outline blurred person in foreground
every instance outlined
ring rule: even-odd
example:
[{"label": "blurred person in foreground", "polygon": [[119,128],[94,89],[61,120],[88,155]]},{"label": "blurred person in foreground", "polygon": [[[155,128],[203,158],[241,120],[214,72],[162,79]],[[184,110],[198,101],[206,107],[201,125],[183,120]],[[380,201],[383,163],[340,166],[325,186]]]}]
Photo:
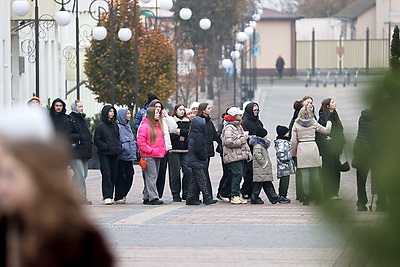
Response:
[{"label": "blurred person in foreground", "polygon": [[81,199],[78,192],[70,181],[67,168],[69,159],[68,146],[62,141],[55,139],[51,123],[44,111],[37,110],[25,111],[12,110],[9,114],[2,113],[0,117],[0,189],[0,266],[113,266],[113,259],[102,237],[96,229],[84,215],[80,205]]}]

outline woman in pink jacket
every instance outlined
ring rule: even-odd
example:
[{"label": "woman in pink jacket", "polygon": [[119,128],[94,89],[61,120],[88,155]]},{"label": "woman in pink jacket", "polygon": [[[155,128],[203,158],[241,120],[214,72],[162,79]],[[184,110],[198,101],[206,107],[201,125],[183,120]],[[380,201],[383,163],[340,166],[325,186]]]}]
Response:
[{"label": "woman in pink jacket", "polygon": [[143,194],[143,204],[160,205],[164,203],[159,197],[156,183],[158,175],[160,163],[160,159],[164,157],[167,151],[164,139],[164,134],[162,120],[160,120],[160,113],[153,107],[149,107],[146,112],[146,116],[143,120],[138,130],[137,141],[140,151],[141,156],[146,162],[146,168],[144,169],[145,183]]}]

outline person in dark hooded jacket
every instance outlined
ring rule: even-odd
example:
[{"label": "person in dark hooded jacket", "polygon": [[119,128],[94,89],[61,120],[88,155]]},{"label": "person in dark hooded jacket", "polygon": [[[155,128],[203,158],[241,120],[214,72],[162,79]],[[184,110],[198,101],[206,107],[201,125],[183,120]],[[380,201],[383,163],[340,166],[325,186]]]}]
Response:
[{"label": "person in dark hooded jacket", "polygon": [[122,145],[122,151],[118,157],[118,175],[117,179],[115,183],[115,196],[114,201],[118,204],[125,204],[126,200],[126,197],[130,190],[133,182],[134,170],[133,165],[133,161],[137,161],[137,144],[133,133],[131,127],[129,123],[131,119],[131,113],[128,108],[123,108],[117,111],[118,124],[120,136],[120,140]]},{"label": "person in dark hooded jacket", "polygon": [[116,122],[116,110],[112,105],[107,105],[103,107],[101,114],[102,116],[102,121],[96,127],[94,135],[94,142],[98,150],[100,169],[102,176],[102,189],[104,204],[111,205],[113,197],[115,182],[117,180],[118,170],[117,164],[118,156],[122,149],[120,139],[119,129]]},{"label": "person in dark hooded jacket", "polygon": [[61,134],[65,134],[65,123],[68,117],[66,113],[66,106],[65,102],[61,99],[59,98],[55,98],[57,99],[54,99],[51,106],[49,110],[50,116],[53,123],[55,129],[57,133]]},{"label": "person in dark hooded jacket", "polygon": [[205,119],[197,116],[192,119],[191,124],[191,130],[189,134],[188,145],[188,166],[192,169],[192,173],[188,188],[188,192],[186,201],[186,205],[198,205],[202,203],[198,199],[198,195],[199,189],[202,193],[203,197],[203,202],[205,205],[212,204],[216,203],[217,201],[213,199],[212,194],[209,189],[207,179],[209,179],[208,171],[208,167],[207,146],[205,138],[206,127],[206,123]]},{"label": "person in dark hooded jacket", "polygon": [[[255,135],[261,137],[263,137],[268,134],[268,131],[263,127],[263,123],[260,121],[259,116],[260,109],[258,104],[254,102],[250,102],[245,108],[243,116],[242,124],[244,131],[248,131],[248,135]],[[244,171],[243,175],[244,181],[240,190],[242,195],[244,199],[250,199],[252,193],[253,185],[253,170],[252,161],[246,161],[244,167]],[[251,152],[253,150],[253,146],[250,145]]]},{"label": "person in dark hooded jacket", "polygon": [[153,100],[158,99],[157,95],[150,93],[148,93],[148,101],[144,104],[143,108],[138,111],[135,119],[134,126],[135,131],[137,132],[140,125],[144,116],[145,116],[147,109],[149,106],[149,105]]},{"label": "person in dark hooded jacket", "polygon": [[87,176],[88,172],[88,162],[92,155],[92,136],[89,130],[85,120],[85,115],[83,112],[83,105],[80,100],[75,100],[71,105],[72,112],[69,114],[69,118],[66,119],[65,126],[65,132],[68,138],[71,143],[73,152],[73,157],[71,161],[71,167],[74,173],[73,177],[76,182],[81,190],[82,195],[84,199],[83,200],[85,204],[91,204],[91,202],[86,199],[86,187],[85,180]]}]

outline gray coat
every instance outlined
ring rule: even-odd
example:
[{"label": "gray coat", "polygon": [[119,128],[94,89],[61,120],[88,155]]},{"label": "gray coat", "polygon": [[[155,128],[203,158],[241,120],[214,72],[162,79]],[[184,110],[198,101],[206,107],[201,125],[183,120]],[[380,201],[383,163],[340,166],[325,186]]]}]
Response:
[{"label": "gray coat", "polygon": [[291,155],[291,150],[290,141],[283,139],[276,139],[275,142],[275,146],[277,162],[277,177],[279,178],[281,177],[290,175],[295,173],[295,165]]},{"label": "gray coat", "polygon": [[251,136],[249,142],[253,147],[253,182],[260,182],[273,181],[272,163],[269,156],[268,149],[270,145],[270,141],[267,141],[259,137],[255,136]]}]

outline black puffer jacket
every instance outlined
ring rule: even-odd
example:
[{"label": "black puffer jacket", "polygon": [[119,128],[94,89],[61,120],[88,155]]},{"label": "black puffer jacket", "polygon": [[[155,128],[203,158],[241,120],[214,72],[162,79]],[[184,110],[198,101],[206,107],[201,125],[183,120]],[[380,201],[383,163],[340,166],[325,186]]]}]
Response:
[{"label": "black puffer jacket", "polygon": [[[318,123],[325,127],[328,119],[332,122],[332,128],[330,134],[326,135],[319,133],[316,134],[316,140],[321,156],[328,155],[328,154],[337,156],[342,154],[344,146],[346,142],[343,130],[344,130],[343,126],[339,118],[338,114],[335,109],[329,116],[334,119],[325,118],[322,108],[319,111],[319,116]],[[329,135],[330,140],[327,139]]]},{"label": "black puffer jacket", "polygon": [[204,169],[208,169],[208,163],[207,150],[205,136],[206,128],[206,124],[205,119],[197,116],[192,119],[191,124],[191,130],[188,137],[188,166],[191,168]]},{"label": "black puffer jacket", "polygon": [[188,151],[188,137],[190,125],[190,121],[187,117],[180,118],[176,116],[173,117],[178,126],[177,130],[173,133],[170,133],[171,142],[172,144],[172,148],[173,149],[168,152],[173,152],[184,153]]},{"label": "black puffer jacket", "polygon": [[85,115],[75,112],[71,112],[68,118],[65,123],[65,132],[71,143],[74,154],[74,158],[87,159],[92,158],[92,136],[84,119]]},{"label": "black puffer jacket", "polygon": [[[114,155],[119,154],[122,150],[119,133],[119,129],[116,120],[117,113],[115,108],[110,105],[105,105],[102,110],[102,120],[96,128],[94,135],[94,142],[98,149],[98,154],[109,155]],[[108,120],[108,113],[110,109],[114,109],[114,117],[112,121]]]},{"label": "black puffer jacket", "polygon": [[[57,99],[54,99],[51,106],[49,110],[50,116],[53,123],[55,129],[57,133],[65,134],[65,123],[68,117],[68,116],[66,113],[66,106],[65,102],[61,99],[59,98],[55,98]],[[56,102],[58,102],[62,103],[63,107],[62,111],[59,113],[56,112],[54,107]]]},{"label": "black puffer jacket", "polygon": [[204,119],[205,119],[206,124],[205,137],[207,149],[207,156],[209,157],[213,157],[215,156],[214,147],[214,141],[218,142],[221,139],[219,139],[214,125],[209,116],[201,115],[200,117]]}]

